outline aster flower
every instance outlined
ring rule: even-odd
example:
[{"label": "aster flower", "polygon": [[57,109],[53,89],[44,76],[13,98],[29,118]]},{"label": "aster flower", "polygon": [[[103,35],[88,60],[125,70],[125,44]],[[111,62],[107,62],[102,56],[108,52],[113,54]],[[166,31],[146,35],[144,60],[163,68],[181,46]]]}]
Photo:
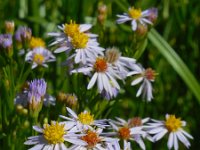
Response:
[{"label": "aster flower", "polygon": [[36,79],[28,83],[28,88],[24,89],[23,92],[18,94],[15,99],[15,105],[21,104],[20,105],[24,106],[22,107],[28,107],[28,106],[32,108],[37,109],[38,105],[42,104],[42,103],[46,106],[50,105],[55,105],[55,98],[51,96],[46,93],[47,84],[44,79]]},{"label": "aster flower", "polygon": [[154,82],[155,78],[155,77],[157,74],[155,71],[150,68],[144,69],[141,65],[137,65],[137,63],[133,68],[134,71],[129,72],[127,76],[131,76],[134,75],[135,77],[136,78],[132,81],[131,85],[133,86],[139,84],[141,81],[142,83],[140,87],[137,92],[136,97],[139,97],[142,93],[144,99],[145,97],[150,102],[153,97],[152,90],[153,90],[151,82]]},{"label": "aster flower", "polygon": [[120,87],[116,80],[116,78],[121,79],[121,78],[116,71],[117,70],[114,70],[113,66],[108,63],[104,57],[98,57],[94,58],[90,58],[90,60],[88,60],[87,64],[81,68],[77,69],[72,71],[72,73],[79,72],[90,75],[90,72],[94,72],[94,73],[87,87],[87,89],[91,89],[94,85],[96,81],[97,83],[99,93],[106,92],[108,93],[110,97],[112,97],[116,95],[115,91],[113,91],[113,88],[116,88],[118,91],[120,88]]},{"label": "aster flower", "polygon": [[86,143],[76,137],[80,136],[84,136],[83,135],[79,135],[75,133],[70,131],[71,125],[69,124],[60,123],[52,121],[50,125],[48,124],[44,124],[44,127],[42,128],[38,126],[33,126],[33,129],[38,132],[40,133],[40,135],[28,137],[28,140],[23,144],[28,145],[36,145],[30,149],[33,150],[42,150],[46,149],[51,150],[67,150],[67,148],[64,143],[65,141],[72,144],[83,145]]},{"label": "aster flower", "polygon": [[130,68],[132,68],[135,63],[136,60],[135,59],[121,56],[121,54],[119,50],[120,49],[118,49],[114,47],[112,48],[107,48],[105,54],[105,58],[107,62],[111,64],[122,79],[126,78],[126,77],[129,72]]},{"label": "aster flower", "polygon": [[150,9],[144,10],[146,11],[141,11],[141,9],[137,9],[133,7],[131,7],[128,9],[128,13],[124,13],[123,15],[118,15],[116,16],[120,18],[117,19],[117,23],[119,24],[124,23],[128,21],[131,21],[132,29],[134,32],[137,29],[138,23],[145,25],[146,24],[152,24],[152,22],[147,18],[149,17],[151,13]]},{"label": "aster flower", "polygon": [[149,14],[147,18],[148,20],[154,24],[156,22],[158,15],[158,9],[156,8],[150,8],[150,10],[149,8],[147,13]]},{"label": "aster flower", "polygon": [[55,42],[54,42],[50,45],[57,45],[58,47],[55,51],[55,53],[59,53],[65,51],[69,54],[73,49],[74,51],[70,56],[75,59],[74,60],[75,63],[81,63],[85,64],[88,57],[91,57],[99,55],[103,55],[104,48],[99,47],[99,44],[96,39],[96,35],[90,33],[86,33],[91,27],[91,25],[89,24],[80,24],[73,23],[71,20],[70,24],[66,24],[58,27],[63,31],[60,33],[50,33],[47,35],[54,36],[55,38]]},{"label": "aster flower", "polygon": [[192,139],[193,139],[193,137],[185,131],[184,131],[182,127],[186,126],[186,122],[181,120],[180,118],[176,118],[175,115],[170,115],[166,114],[166,119],[165,121],[161,121],[155,120],[152,119],[152,123],[148,123],[147,129],[148,133],[153,134],[153,139],[156,141],[160,140],[163,137],[168,133],[169,133],[169,136],[167,144],[168,148],[171,149],[174,147],[175,150],[179,150],[177,149],[179,148],[178,141],[180,141],[188,148],[190,147],[190,143],[187,138]]},{"label": "aster flower", "polygon": [[39,65],[46,67],[47,67],[49,66],[45,63],[50,62],[51,62],[56,60],[55,56],[48,50],[42,47],[36,47],[38,48],[34,48],[31,52],[30,50],[26,55],[25,60],[26,61],[30,63],[32,63],[32,69],[36,68]]},{"label": "aster flower", "polygon": [[66,108],[68,112],[70,117],[65,117],[67,116],[60,115],[60,117],[67,120],[66,122],[73,124],[73,128],[70,130],[78,131],[82,131],[90,129],[92,129],[92,126],[101,127],[99,128],[104,128],[108,125],[105,122],[105,120],[94,120],[94,116],[87,111],[81,112],[81,113],[77,115],[73,110],[67,107]]},{"label": "aster flower", "polygon": [[131,145],[130,141],[134,141],[137,142],[142,149],[145,150],[145,145],[142,138],[146,138],[152,141],[151,137],[142,129],[144,128],[143,123],[145,123],[150,119],[148,118],[142,119],[138,118],[134,118],[127,121],[126,121],[123,119],[117,117],[116,119],[118,120],[114,121],[116,120],[110,120],[109,122],[111,126],[114,131],[115,132],[105,133],[109,136],[117,136],[122,140],[123,140],[124,145],[124,150],[129,149],[131,149]]},{"label": "aster flower", "polygon": [[94,150],[120,150],[120,145],[119,147],[118,139],[111,138],[103,136],[101,136],[101,134],[103,130],[104,129],[99,128],[95,130],[94,129],[90,130],[92,129],[86,131],[84,136],[80,137],[80,138],[83,142],[87,142],[86,143],[85,145],[75,145],[68,149],[73,150],[89,150],[87,149]]},{"label": "aster flower", "polygon": [[25,27],[21,26],[17,29],[17,30],[15,34],[15,38],[17,42],[21,43],[26,41],[30,41],[30,40],[32,36],[32,32],[30,28],[23,26]]},{"label": "aster flower", "polygon": [[12,47],[13,42],[12,39],[12,35],[10,34],[0,34],[0,48],[8,49]]}]

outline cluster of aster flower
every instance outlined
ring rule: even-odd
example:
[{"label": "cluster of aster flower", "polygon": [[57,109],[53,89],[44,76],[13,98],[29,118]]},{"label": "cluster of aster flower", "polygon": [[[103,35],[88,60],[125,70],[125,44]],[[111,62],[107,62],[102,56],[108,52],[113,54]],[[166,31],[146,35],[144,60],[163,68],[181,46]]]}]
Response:
[{"label": "cluster of aster flower", "polygon": [[166,115],[166,121],[160,121],[148,118],[141,119],[140,117],[136,117],[132,118],[127,121],[123,119],[119,118],[115,120],[110,119],[94,120],[94,116],[87,111],[82,112],[78,115],[71,109],[67,107],[68,116],[59,115],[62,118],[66,120],[60,123],[53,121],[49,124],[44,124],[43,128],[37,126],[33,126],[34,130],[40,133],[40,135],[34,136],[29,137],[27,141],[23,144],[30,145],[36,145],[30,149],[66,150],[74,150],[131,150],[131,145],[134,141],[139,145],[141,149],[145,150],[146,149],[144,141],[146,139],[152,142],[158,141],[168,133],[169,135],[167,145],[169,149],[173,148],[177,150],[179,146],[178,144],[178,140],[182,142],[189,149],[190,143],[187,138],[193,139],[193,137],[181,128],[186,125],[185,121],[181,121],[180,118],[177,118],[173,115]]},{"label": "cluster of aster flower", "polygon": [[32,64],[32,69],[36,68],[38,66],[48,67],[47,62],[51,62],[56,60],[55,56],[45,47],[45,42],[40,38],[33,37],[32,34],[31,29],[27,27],[19,27],[17,31],[16,32],[15,37],[18,44],[18,46],[22,47],[22,46],[26,48],[27,49],[21,49],[19,53],[21,55],[25,53],[26,51],[25,61],[26,61]]},{"label": "cluster of aster flower", "polygon": [[[127,121],[117,116],[115,120],[109,119],[94,120],[94,116],[86,110],[77,115],[71,108],[67,107],[68,116],[59,115],[61,118],[66,120],[61,122],[52,121],[51,124],[44,124],[43,128],[38,126],[33,126],[34,130],[41,134],[29,137],[24,144],[29,145],[35,145],[30,149],[37,150],[43,149],[58,150],[122,150],[131,150],[133,142],[137,143],[141,149],[146,150],[144,140],[155,142],[167,135],[169,136],[167,144],[168,148],[177,150],[179,148],[178,141],[182,142],[187,148],[191,147],[188,139],[194,139],[191,135],[184,131],[182,127],[186,126],[186,122],[172,115],[166,115],[166,120],[162,121],[149,118],[142,119],[139,117],[132,118]],[[109,48],[105,49],[99,46],[97,39],[98,35],[89,32],[92,26],[89,24],[77,24],[72,21],[68,24],[64,24],[58,27],[62,32],[56,32],[48,33],[48,35],[54,37],[54,41],[49,45],[55,47],[55,53],[65,52],[67,56],[66,64],[68,65],[70,74],[75,73],[82,73],[91,78],[86,89],[90,89],[96,84],[99,93],[107,99],[111,99],[117,96],[120,90],[120,86],[118,82],[123,81],[128,77],[133,76],[134,78],[130,85],[134,86],[141,83],[136,95],[137,97],[141,95],[149,101],[153,98],[152,90],[153,92],[152,83],[155,79],[156,73],[153,69],[149,68],[145,69],[134,58],[124,57],[116,47]],[[15,37],[19,47],[26,47],[20,51],[20,55],[26,53],[24,60],[32,64],[32,69],[41,66],[48,67],[47,62],[56,61],[55,56],[46,48],[43,40],[39,38],[33,37],[30,29],[26,27],[21,27],[15,32]],[[46,93],[47,83],[42,79],[36,79],[26,84],[28,85],[15,99],[15,105],[21,105],[24,107],[28,107],[30,111],[38,113],[43,105],[55,104],[55,99]],[[116,22],[120,24],[131,20],[132,30],[135,31],[141,27],[148,28],[148,25],[153,25],[157,15],[157,10],[154,8],[143,11],[130,7],[128,12],[121,15],[116,15],[120,18]],[[9,35],[0,35],[0,47],[6,48],[12,45]],[[59,96],[64,101],[68,101],[72,106],[78,101],[75,95],[66,95],[60,92]]]},{"label": "cluster of aster flower", "polygon": [[23,89],[23,91],[17,95],[14,101],[15,101],[15,105],[20,105],[25,108],[28,108],[32,113],[36,112],[38,113],[43,105],[47,106],[51,104],[51,105],[55,105],[55,98],[50,95],[49,96],[46,92],[47,84],[44,79],[36,79],[30,82],[27,82]]},{"label": "cluster of aster flower", "polygon": [[[115,47],[106,49],[99,47],[99,43],[97,41],[97,35],[90,33],[89,29],[93,26],[89,24],[77,24],[72,21],[68,24],[64,24],[58,27],[62,32],[52,32],[47,35],[54,37],[55,40],[50,45],[56,47],[54,53],[66,52],[68,57],[65,63],[69,66],[70,73],[82,73],[92,78],[88,84],[87,89],[91,89],[97,81],[98,92],[102,95],[107,99],[111,99],[114,97],[116,97],[120,89],[120,87],[117,80],[122,80],[123,82],[126,77],[134,75],[134,79],[131,85],[135,85],[141,83],[141,85],[136,94],[137,97],[141,95],[149,101],[153,98],[152,90],[153,90],[151,83],[154,81],[156,75],[155,71],[150,68],[144,69],[140,64],[136,63],[136,59],[122,56],[119,50]],[[120,19],[117,20],[118,23],[122,23],[126,21],[132,20],[133,30],[136,30],[138,24],[146,25],[146,23],[153,24],[151,15],[152,16],[154,9],[152,9],[142,12],[139,10],[132,8],[129,11],[129,17],[125,14],[121,16],[119,14]],[[127,17],[129,19],[123,19]]]}]

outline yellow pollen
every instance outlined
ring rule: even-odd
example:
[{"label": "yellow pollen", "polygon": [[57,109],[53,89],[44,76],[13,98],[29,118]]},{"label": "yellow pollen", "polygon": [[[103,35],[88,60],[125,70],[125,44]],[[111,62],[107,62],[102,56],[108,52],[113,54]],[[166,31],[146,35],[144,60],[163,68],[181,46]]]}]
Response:
[{"label": "yellow pollen", "polygon": [[166,119],[165,124],[166,128],[171,132],[176,132],[180,127],[181,129],[182,123],[180,118],[176,118],[175,115],[168,115],[170,116]]},{"label": "yellow pollen", "polygon": [[101,57],[99,57],[98,59],[97,57],[95,64],[94,65],[94,69],[98,72],[105,72],[106,71],[108,66],[107,65],[106,59],[105,59]]},{"label": "yellow pollen", "polygon": [[82,112],[78,115],[78,119],[82,124],[87,125],[91,125],[94,121],[93,115],[90,114],[90,112]]},{"label": "yellow pollen", "polygon": [[144,73],[144,76],[149,80],[154,81],[156,76],[157,75],[158,75],[153,69],[149,68],[147,68]]},{"label": "yellow pollen", "polygon": [[64,33],[68,36],[72,37],[78,33],[80,32],[79,29],[79,24],[77,24],[71,20],[70,23],[71,24],[65,24],[64,27]]},{"label": "yellow pollen", "polygon": [[95,145],[101,141],[98,135],[97,134],[97,133],[90,131],[89,131],[86,133],[88,134],[80,138],[83,140],[86,142],[87,142],[88,146],[87,146],[89,149],[95,147]]},{"label": "yellow pollen", "polygon": [[130,138],[130,129],[127,127],[123,127],[119,129],[118,134],[119,132],[119,137],[122,139],[126,140]]},{"label": "yellow pollen", "polygon": [[44,138],[47,140],[49,144],[53,144],[62,143],[64,142],[64,138],[63,137],[65,133],[64,128],[64,124],[60,125],[57,121],[56,123],[51,122],[51,125],[46,124],[44,129],[43,132]]},{"label": "yellow pollen", "polygon": [[42,54],[35,54],[33,58],[33,61],[38,64],[41,65],[43,63],[45,58],[44,57]]},{"label": "yellow pollen", "polygon": [[32,49],[38,47],[45,47],[45,42],[40,38],[38,38],[32,37],[30,43],[30,48]]},{"label": "yellow pollen", "polygon": [[138,19],[142,16],[142,12],[141,9],[134,9],[134,7],[131,7],[128,11],[130,17],[137,20]]},{"label": "yellow pollen", "polygon": [[72,38],[72,41],[71,42],[73,46],[73,47],[78,49],[81,48],[85,48],[87,44],[89,38],[88,35],[87,35],[84,33],[79,33],[75,34]]}]

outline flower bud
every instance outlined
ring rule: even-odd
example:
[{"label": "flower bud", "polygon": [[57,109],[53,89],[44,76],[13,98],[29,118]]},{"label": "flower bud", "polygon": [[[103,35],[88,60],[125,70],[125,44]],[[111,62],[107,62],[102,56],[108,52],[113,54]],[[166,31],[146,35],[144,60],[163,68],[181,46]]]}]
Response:
[{"label": "flower bud", "polygon": [[158,15],[158,11],[157,8],[152,8],[147,11],[149,11],[149,15],[148,15],[147,19],[154,24],[156,23]]},{"label": "flower bud", "polygon": [[136,31],[136,34],[141,37],[143,37],[145,34],[146,36],[146,34],[148,31],[148,29],[146,25],[138,24]]},{"label": "flower bud", "polygon": [[11,34],[13,34],[15,26],[14,21],[5,21],[5,29],[6,33]]}]

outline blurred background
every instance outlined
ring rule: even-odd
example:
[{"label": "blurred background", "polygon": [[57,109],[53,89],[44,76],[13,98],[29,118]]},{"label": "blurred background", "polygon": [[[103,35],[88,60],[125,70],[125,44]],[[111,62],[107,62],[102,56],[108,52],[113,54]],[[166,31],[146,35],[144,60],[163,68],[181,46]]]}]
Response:
[{"label": "blurred background", "polygon": [[[135,49],[132,39],[133,35],[129,24],[119,25],[116,24],[117,14],[122,14],[130,6],[134,6],[143,10],[152,7],[158,8],[158,18],[154,27],[173,48],[188,67],[199,82],[200,78],[200,53],[199,49],[200,43],[199,39],[200,31],[200,7],[198,0],[177,0],[175,1],[165,0],[94,0],[0,0],[0,32],[4,33],[4,21],[11,20],[15,21],[15,28],[22,25],[25,25],[31,28],[34,36],[41,37],[46,41],[47,45],[53,41],[47,35],[48,32],[58,31],[57,26],[68,22],[72,19],[79,23],[90,23],[93,25],[92,32],[99,35],[99,42],[101,46],[106,48],[114,46],[119,48],[125,56],[133,57],[132,53],[127,52]],[[164,119],[166,113],[174,114],[187,122],[187,130],[194,138],[191,142],[191,149],[195,150],[200,147],[200,103],[173,68],[152,43],[147,40],[147,44],[144,52],[137,61],[146,67],[151,67],[159,74],[153,84],[154,90],[154,99],[148,103],[140,99],[135,97],[135,88],[125,86],[124,91],[116,99],[117,103],[113,104],[108,113],[102,112],[107,117],[113,118],[116,116],[127,119],[134,116],[149,117],[157,119]],[[59,78],[60,85],[52,83],[52,90],[55,95],[60,90],[69,90],[69,85],[61,85],[62,79],[65,80],[65,69],[61,68],[57,70],[64,76]],[[155,144],[147,143],[147,149],[159,149],[163,150],[167,149],[167,139],[156,142]],[[55,73],[47,76],[53,80],[58,77]],[[180,149],[185,149],[184,145],[180,144]],[[60,114],[57,111],[53,116]],[[127,82],[132,82],[128,80]]]}]

